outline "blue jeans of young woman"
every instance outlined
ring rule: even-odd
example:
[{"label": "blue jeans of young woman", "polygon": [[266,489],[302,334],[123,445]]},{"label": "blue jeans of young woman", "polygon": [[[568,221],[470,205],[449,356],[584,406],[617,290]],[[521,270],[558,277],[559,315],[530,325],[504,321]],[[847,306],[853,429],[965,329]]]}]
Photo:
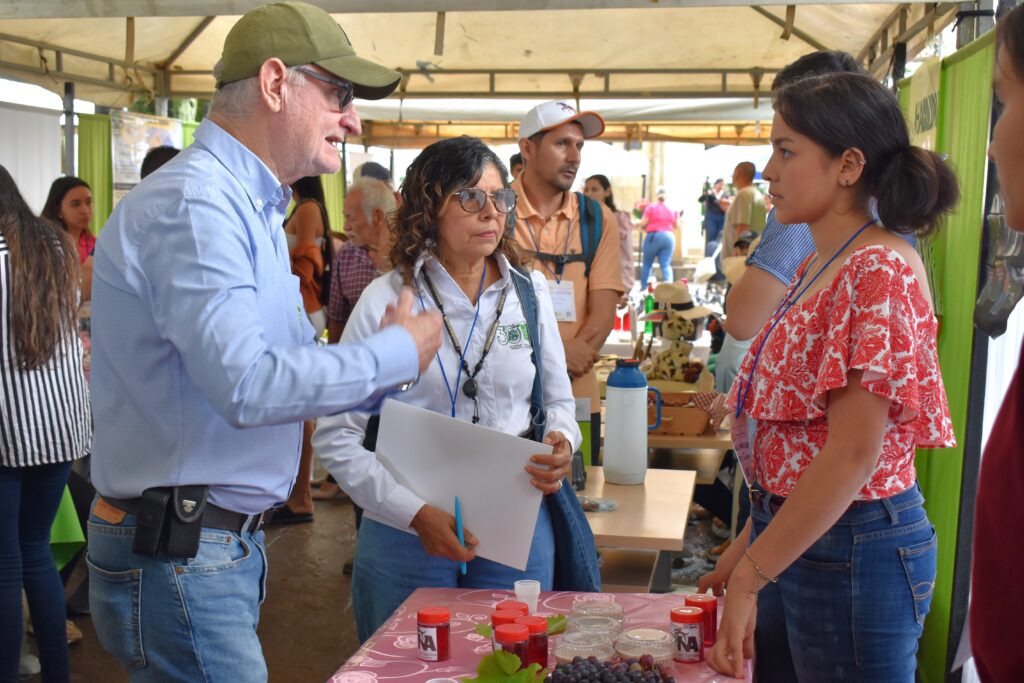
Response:
[{"label": "blue jeans of young woman", "polygon": [[674,279],[671,263],[675,248],[675,235],[670,231],[646,232],[642,250],[641,286],[645,289],[652,271],[654,259],[658,259],[662,273],[665,282],[670,282]]},{"label": "blue jeans of young woman", "polygon": [[428,555],[417,536],[364,517],[358,536],[352,583],[352,598],[358,637],[361,643],[366,641],[416,589],[421,587],[503,589],[512,590],[515,580],[534,579],[540,581],[542,591],[551,591],[554,571],[554,541],[547,501],[542,499],[526,570],[522,571],[479,557],[468,563],[466,576],[459,574],[458,563],[447,559]]},{"label": "blue jeans of young woman", "polygon": [[203,527],[196,558],[151,557],[132,553],[137,518],[127,514],[119,524],[112,524],[92,514],[89,520],[89,542],[87,559],[90,575],[90,609],[100,643],[128,673],[132,682],[246,681],[256,683],[267,680],[267,671],[256,629],[265,592],[267,568],[263,531],[239,533]]},{"label": "blue jeans of young woman", "polygon": [[[756,677],[769,683],[829,683],[841,681],[872,683],[914,683],[917,646],[932,599],[936,571],[937,537],[925,513],[920,488],[916,485],[892,498],[853,505],[832,528],[771,584],[759,592],[756,633]],[[773,515],[764,503],[750,506],[755,534],[763,532]]]},{"label": "blue jeans of young woman", "polygon": [[71,462],[14,468],[0,466],[0,682],[17,681],[24,626],[22,616],[22,592],[24,588],[37,641],[44,682],[69,680],[69,669],[65,622],[66,618],[63,586],[50,550],[50,534],[71,466]]}]

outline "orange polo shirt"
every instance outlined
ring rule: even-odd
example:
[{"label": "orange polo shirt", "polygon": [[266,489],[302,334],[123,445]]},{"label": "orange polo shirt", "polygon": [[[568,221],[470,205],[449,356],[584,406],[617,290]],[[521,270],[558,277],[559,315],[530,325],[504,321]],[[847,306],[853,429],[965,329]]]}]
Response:
[{"label": "orange polo shirt", "polygon": [[[602,233],[591,267],[589,281],[585,274],[586,267],[583,261],[565,264],[561,280],[573,282],[576,311],[576,322],[558,322],[561,337],[563,341],[574,339],[588,318],[588,293],[599,290],[613,290],[621,294],[625,291],[619,259],[618,221],[610,209],[602,204]],[[562,205],[547,221],[532,207],[518,179],[510,185],[517,192],[516,221],[516,240],[528,253],[541,252],[560,254],[582,252],[582,244],[578,202],[575,192],[564,192]],[[573,382],[574,397],[591,397],[591,412],[600,412],[600,401],[595,372],[591,372]],[[556,280],[554,263],[534,259],[532,267],[541,272],[550,280]]]}]

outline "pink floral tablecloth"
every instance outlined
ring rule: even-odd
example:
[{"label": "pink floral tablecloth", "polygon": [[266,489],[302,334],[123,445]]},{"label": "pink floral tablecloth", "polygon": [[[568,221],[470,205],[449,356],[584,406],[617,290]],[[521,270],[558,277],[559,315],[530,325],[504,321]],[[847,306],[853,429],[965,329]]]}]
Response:
[{"label": "pink floral tablecloth", "polygon": [[[431,589],[418,589],[396,611],[392,616],[331,678],[329,683],[422,683],[433,678],[459,678],[473,675],[481,658],[491,652],[491,639],[475,634],[476,624],[489,623],[490,613],[498,602],[514,598],[513,591],[462,589]],[[417,659],[417,639],[416,616],[418,609],[429,605],[447,606],[451,612],[451,659],[443,662],[427,662]],[[598,596],[623,605],[627,628],[646,627],[668,629],[670,608],[684,605],[681,594],[619,594],[603,593]],[[736,679],[716,673],[703,663],[688,664],[674,663],[677,683],[723,683]],[[595,594],[553,592],[541,594],[537,610],[538,615],[568,614],[574,601],[579,598],[595,599]],[[557,641],[556,635],[550,642],[552,649]],[[748,668],[747,680],[751,679]]]}]

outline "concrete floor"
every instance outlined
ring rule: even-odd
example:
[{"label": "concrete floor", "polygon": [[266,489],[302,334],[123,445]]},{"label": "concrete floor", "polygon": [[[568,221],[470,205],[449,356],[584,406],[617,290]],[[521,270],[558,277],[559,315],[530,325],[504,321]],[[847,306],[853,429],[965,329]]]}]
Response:
[{"label": "concrete floor", "polygon": [[[315,521],[310,524],[267,527],[266,539],[270,569],[267,584],[267,598],[262,608],[259,632],[272,683],[321,683],[340,667],[358,647],[350,604],[350,577],[342,574],[342,566],[352,555],[355,532],[352,506],[349,502],[323,501],[316,503]],[[102,683],[124,683],[129,679],[100,645],[88,617],[74,617],[74,621],[84,633],[84,640],[70,649],[71,680],[75,682]],[[68,585],[75,586],[78,578],[73,576]],[[34,651],[35,643],[30,638],[29,647]],[[39,675],[29,680],[38,681]]]}]

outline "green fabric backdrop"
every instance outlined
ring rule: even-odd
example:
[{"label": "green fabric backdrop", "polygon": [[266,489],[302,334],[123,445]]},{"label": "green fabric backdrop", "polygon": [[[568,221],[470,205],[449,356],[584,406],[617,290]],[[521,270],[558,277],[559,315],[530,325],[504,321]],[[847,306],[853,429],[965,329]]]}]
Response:
[{"label": "green fabric backdrop", "polygon": [[112,168],[111,131],[109,115],[97,115],[79,114],[77,162],[78,176],[87,182],[92,188],[94,215],[89,229],[97,235],[113,209],[112,192]]},{"label": "green fabric backdrop", "polygon": [[342,173],[340,171],[334,174],[321,176],[325,197],[326,208],[332,231],[344,234],[344,222],[343,207],[345,191]]},{"label": "green fabric backdrop", "polygon": [[[920,678],[925,683],[938,683],[946,679],[947,645],[949,634],[954,556],[957,532],[971,356],[974,335],[973,312],[976,296],[984,197],[984,187],[994,60],[994,33],[989,33],[943,61],[938,120],[938,152],[947,154],[960,182],[961,202],[935,241],[935,266],[944,309],[938,336],[938,352],[953,424],[959,445],[952,449],[920,450],[916,461],[920,483],[924,492],[928,514],[936,528],[939,541],[937,578],[931,609],[920,644]],[[901,104],[906,112],[909,89],[905,80],[901,85]]]},{"label": "green fabric backdrop", "polygon": [[188,122],[182,121],[182,142],[183,148],[190,146],[193,141],[195,132],[199,125],[199,123],[193,122]]},{"label": "green fabric backdrop", "polygon": [[[78,162],[79,176],[92,186],[94,201],[94,216],[89,229],[97,235],[113,210],[112,193],[112,160],[110,123],[108,115],[84,115],[79,115],[78,140]],[[327,212],[333,231],[344,232],[343,202],[345,196],[343,179],[340,173],[322,176]],[[185,148],[192,144],[198,123],[182,121],[182,143]]]},{"label": "green fabric backdrop", "polygon": [[52,525],[50,544],[51,552],[58,569],[62,569],[85,544],[85,539],[69,489],[65,486],[61,502]]}]

